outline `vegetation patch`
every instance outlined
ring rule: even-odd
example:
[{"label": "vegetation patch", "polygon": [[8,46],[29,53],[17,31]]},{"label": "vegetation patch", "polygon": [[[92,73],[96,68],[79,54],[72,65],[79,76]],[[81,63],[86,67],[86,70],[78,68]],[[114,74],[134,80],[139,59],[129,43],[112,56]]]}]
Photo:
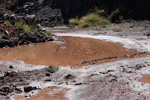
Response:
[{"label": "vegetation patch", "polygon": [[74,18],[73,20],[73,18],[69,20],[70,24],[76,26],[83,27],[81,28],[90,27],[95,27],[100,26],[104,28],[105,27],[107,27],[105,26],[110,24],[110,21],[102,17],[97,14],[93,13],[92,13],[90,14],[89,14],[80,18],[81,19]]},{"label": "vegetation patch", "polygon": [[147,36],[150,36],[150,32],[148,32],[144,34]]},{"label": "vegetation patch", "polygon": [[23,27],[24,33],[25,33],[29,36],[32,34],[30,33],[34,33],[38,32],[38,29],[37,28],[33,28],[27,25],[24,25]]},{"label": "vegetation patch", "polygon": [[80,21],[78,17],[74,18],[73,18],[69,20],[70,24],[73,26],[78,26],[80,23]]},{"label": "vegetation patch", "polygon": [[116,23],[121,22],[124,18],[122,14],[119,9],[115,9],[117,10],[112,11],[109,17],[111,21]]},{"label": "vegetation patch", "polygon": [[19,28],[21,28],[23,26],[24,22],[22,21],[15,21],[15,26]]},{"label": "vegetation patch", "polygon": [[10,21],[9,20],[5,20],[4,23],[5,24],[8,26],[11,25]]},{"label": "vegetation patch", "polygon": [[55,65],[51,65],[47,67],[47,70],[52,73],[56,72],[57,71],[56,67],[53,66]]},{"label": "vegetation patch", "polygon": [[50,31],[46,31],[46,33],[49,37],[51,34],[51,32]]},{"label": "vegetation patch", "polygon": [[0,44],[2,41],[2,36],[0,34]]}]

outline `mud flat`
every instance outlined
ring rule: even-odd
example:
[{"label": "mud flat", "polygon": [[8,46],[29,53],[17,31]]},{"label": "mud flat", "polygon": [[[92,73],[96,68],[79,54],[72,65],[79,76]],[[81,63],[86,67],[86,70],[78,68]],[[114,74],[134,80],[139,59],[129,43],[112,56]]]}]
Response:
[{"label": "mud flat", "polygon": [[[55,63],[54,66],[60,66],[56,68],[59,70],[54,73],[49,72],[45,63],[43,66],[37,65],[32,65],[26,64],[21,61],[1,61],[0,66],[1,70],[0,87],[0,95],[0,99],[4,100],[11,99],[19,99],[23,98],[28,100],[48,100],[46,99],[55,100],[68,100],[130,100],[134,100],[138,99],[143,100],[149,100],[149,85],[150,84],[138,81],[142,78],[142,74],[150,74],[150,61],[148,42],[143,40],[140,44],[140,41],[135,39],[118,37],[99,35],[101,36],[95,36],[88,34],[62,34],[57,34],[65,40],[64,44],[57,43],[53,43],[35,44],[32,46],[20,46],[15,48],[3,49],[4,55],[8,54],[6,58],[3,54],[4,59],[12,58],[9,60],[16,60],[15,55],[21,55],[21,60],[26,59],[25,62],[28,61],[27,63],[42,64],[41,62],[47,63],[47,65]],[[22,88],[26,86],[31,86],[35,88],[28,93],[24,92]],[[82,67],[75,69],[73,67],[81,64]],[[49,93],[56,94],[56,95],[50,97]],[[56,89],[58,93],[54,93],[55,89]],[[43,49],[39,50],[40,46]],[[46,57],[53,57],[49,58],[44,59]],[[71,67],[66,67],[67,64]],[[57,88],[50,88],[55,86]],[[146,42],[148,45],[145,45]],[[7,89],[8,91],[4,90]]]},{"label": "mud flat", "polygon": [[45,88],[37,93],[37,94],[30,98],[26,98],[25,96],[27,95],[23,94],[25,95],[19,95],[14,97],[15,100],[25,99],[28,100],[68,100],[65,96],[65,92],[69,89],[54,87],[48,87],[50,88]]},{"label": "mud flat", "polygon": [[144,74],[141,79],[139,79],[140,82],[149,83],[150,83],[150,75],[148,74]]},{"label": "mud flat", "polygon": [[[0,49],[0,60],[11,61],[17,60],[21,60],[28,64],[45,65],[65,66],[74,66],[83,65],[85,61],[87,61],[96,60],[96,61],[92,63],[85,63],[85,65],[90,64],[99,63],[97,64],[102,64],[102,63],[114,61],[123,59],[126,58],[122,56],[125,56],[134,55],[132,58],[144,56],[145,56],[149,53],[144,53],[140,55],[141,51],[133,50],[127,50],[126,48],[122,47],[122,45],[118,43],[108,42],[101,40],[89,38],[74,37],[68,36],[62,36],[61,39],[62,37],[65,41],[65,43],[63,44],[54,42],[42,43],[36,43],[33,45],[29,45],[19,46],[12,48],[4,49]],[[95,59],[103,59],[99,61],[98,60]],[[112,56],[112,60],[111,58]]]}]

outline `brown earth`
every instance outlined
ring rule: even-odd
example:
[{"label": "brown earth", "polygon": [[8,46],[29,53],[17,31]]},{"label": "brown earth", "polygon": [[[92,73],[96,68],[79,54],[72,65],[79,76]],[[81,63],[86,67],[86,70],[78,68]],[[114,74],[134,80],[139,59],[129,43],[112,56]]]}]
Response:
[{"label": "brown earth", "polygon": [[140,80],[138,81],[146,83],[150,83],[150,75],[148,74],[144,74]]},{"label": "brown earth", "polygon": [[[46,43],[40,43],[34,44],[34,46],[25,45],[12,48],[4,49],[0,49],[0,60],[12,61],[13,60],[22,60],[29,64],[45,65],[49,65],[51,64],[57,66],[65,66],[67,65],[74,66],[78,65],[84,61],[89,61],[102,58],[118,56],[129,55],[140,53],[139,51],[133,50],[127,51],[121,44],[117,43],[107,42],[100,40],[87,38],[71,37],[61,37],[67,42],[64,44],[57,44],[52,42]],[[97,63],[99,64],[114,61],[119,60],[121,59],[115,59],[111,60],[107,60],[99,62]],[[144,55],[145,56],[148,54]]]},{"label": "brown earth", "polygon": [[[25,99],[27,100],[69,100],[63,96],[65,96],[65,92],[69,90],[68,89],[64,89],[60,90],[60,88],[56,87],[49,87],[51,88],[46,88],[40,91],[37,95],[30,98]],[[15,96],[14,100],[15,99],[16,100],[20,99],[24,99],[26,98],[24,96],[21,95]]]}]

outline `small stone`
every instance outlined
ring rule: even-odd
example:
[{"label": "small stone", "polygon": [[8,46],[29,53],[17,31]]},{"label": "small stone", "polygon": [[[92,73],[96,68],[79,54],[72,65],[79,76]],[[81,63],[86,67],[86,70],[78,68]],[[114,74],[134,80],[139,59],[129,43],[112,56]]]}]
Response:
[{"label": "small stone", "polygon": [[24,88],[24,92],[28,92],[32,91],[32,86],[25,86]]},{"label": "small stone", "polygon": [[49,76],[50,76],[50,73],[47,73],[44,75]]},{"label": "small stone", "polygon": [[74,85],[82,85],[82,83],[77,83]]},{"label": "small stone", "polygon": [[70,74],[68,74],[68,75],[63,78],[67,80],[68,79],[74,79],[76,77]]},{"label": "small stone", "polygon": [[43,81],[48,81],[46,82],[50,81],[49,82],[53,80],[49,79],[46,79]]},{"label": "small stone", "polygon": [[13,69],[13,66],[11,65],[8,67],[11,69]]}]

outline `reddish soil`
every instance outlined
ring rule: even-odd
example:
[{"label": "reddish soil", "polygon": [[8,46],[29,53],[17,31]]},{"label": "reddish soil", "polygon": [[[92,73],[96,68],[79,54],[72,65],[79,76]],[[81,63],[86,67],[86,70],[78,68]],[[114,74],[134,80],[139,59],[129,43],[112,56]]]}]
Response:
[{"label": "reddish soil", "polygon": [[150,83],[150,75],[148,74],[144,74],[140,80],[138,81],[146,83]]},{"label": "reddish soil", "polygon": [[[40,43],[34,44],[34,46],[25,45],[23,46],[19,46],[12,48],[4,49],[0,49],[0,60],[12,61],[13,60],[22,60],[29,64],[45,65],[49,65],[51,64],[57,66],[65,66],[67,65],[74,66],[78,65],[84,61],[88,61],[103,58],[117,56],[129,55],[139,53],[141,52],[134,50],[127,51],[122,45],[118,43],[106,42],[101,40],[85,38],[73,37],[61,37],[67,42],[64,44],[58,44],[50,42],[48,43]],[[98,64],[119,60],[121,59],[114,59],[112,60],[107,60],[98,62]],[[62,48],[65,47],[67,48]],[[145,56],[148,54],[144,55]]]},{"label": "reddish soil", "polygon": [[[50,88],[46,88],[39,92],[37,95],[30,98],[28,98],[25,100],[69,100],[63,96],[65,96],[65,92],[69,90],[67,89],[58,90],[61,88],[52,87]],[[25,98],[24,96],[20,95],[16,96],[15,95],[15,100],[21,99],[25,99]],[[50,95],[51,94],[53,95]]]}]

